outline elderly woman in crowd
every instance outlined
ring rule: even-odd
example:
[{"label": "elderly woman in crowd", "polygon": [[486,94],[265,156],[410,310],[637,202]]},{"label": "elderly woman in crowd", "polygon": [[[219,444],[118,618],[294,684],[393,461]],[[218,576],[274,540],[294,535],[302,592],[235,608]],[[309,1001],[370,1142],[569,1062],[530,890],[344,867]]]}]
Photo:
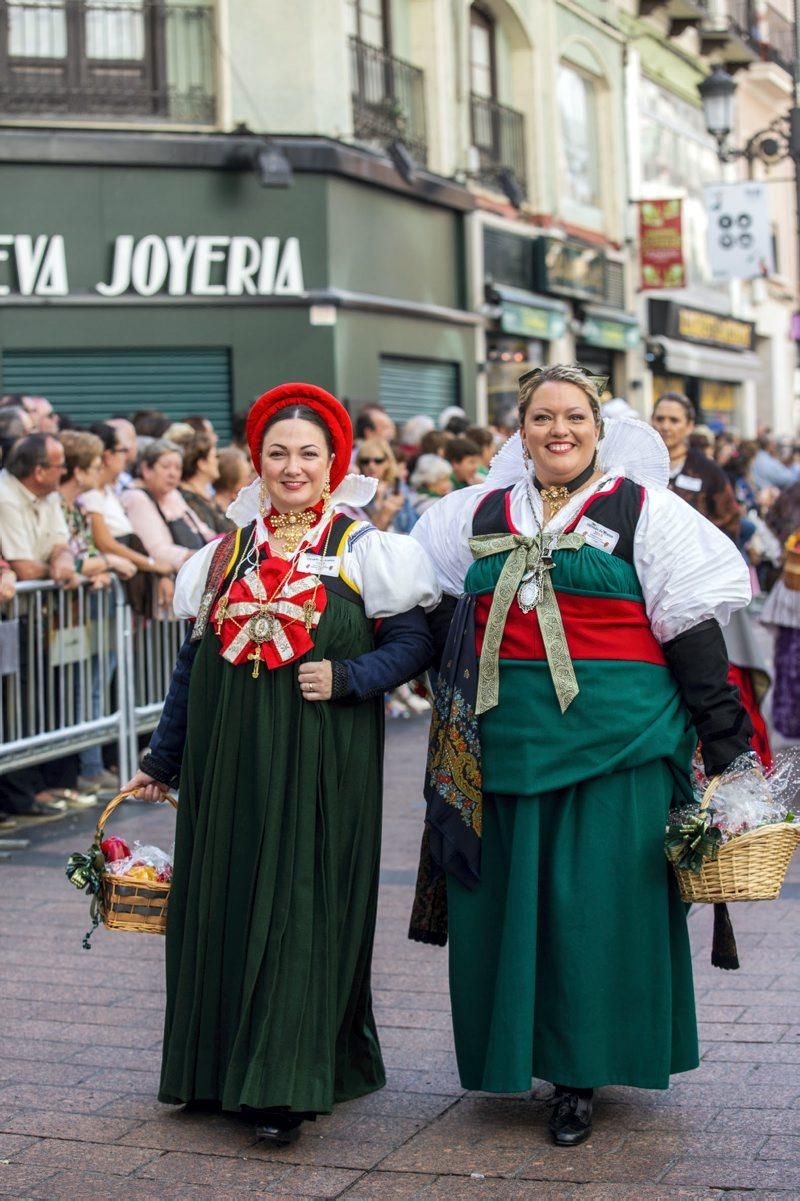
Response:
[{"label": "elderly woman in crowd", "polygon": [[176,571],[199,549],[214,538],[214,531],[193,513],[179,491],[183,463],[181,451],[168,440],[158,439],[149,444],[140,456],[138,467],[140,477],[136,485],[122,493],[122,504],[133,528],[151,557],[165,560]]},{"label": "elderly woman in crowd", "polygon": [[98,488],[103,472],[103,444],[100,438],[91,432],[66,430],[58,436],[65,452],[65,473],[59,488],[62,508],[70,537],[69,543],[79,574],[94,580],[99,587],[109,584],[108,571],[114,571],[123,579],[130,579],[138,569],[129,559],[112,551],[106,552],[100,551],[95,542],[91,520],[82,503],[85,495]]},{"label": "elderly woman in crowd", "polygon": [[670,1074],[697,1067],[698,1053],[687,917],[663,849],[667,813],[676,800],[691,799],[690,766],[698,734],[708,774],[720,772],[748,745],[749,723],[727,678],[727,659],[719,625],[750,596],[747,570],[732,541],[668,490],[668,466],[663,444],[643,421],[610,421],[604,442],[597,382],[579,367],[558,365],[528,373],[520,379],[519,432],[498,454],[486,484],[455,492],[425,512],[412,534],[431,556],[444,592],[460,598],[441,665],[427,786],[429,852],[447,875],[451,995],[457,1058],[463,1087],[503,1093],[529,1090],[532,1076],[554,1082],[550,1133],[558,1146],[575,1146],[591,1133],[593,1089],[607,1084],[666,1089]]},{"label": "elderly woman in crowd", "polygon": [[220,476],[216,435],[203,431],[194,435],[184,448],[181,495],[197,517],[217,533],[227,532],[236,527],[216,504],[213,489]]},{"label": "elderly woman in crowd", "polygon": [[244,452],[238,446],[230,446],[218,452],[218,477],[215,487],[215,502],[221,512],[225,514],[230,504],[234,501],[241,490],[251,482],[253,475],[251,466]]},{"label": "elderly woman in crowd", "polygon": [[409,482],[413,490],[413,502],[416,513],[419,517],[439,499],[453,490],[450,466],[446,459],[434,454],[428,454],[419,456]]}]

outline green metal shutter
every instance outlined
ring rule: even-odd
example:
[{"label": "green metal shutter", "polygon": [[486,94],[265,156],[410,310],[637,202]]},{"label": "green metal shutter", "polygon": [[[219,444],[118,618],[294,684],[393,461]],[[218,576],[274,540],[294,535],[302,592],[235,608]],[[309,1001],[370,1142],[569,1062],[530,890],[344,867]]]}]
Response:
[{"label": "green metal shutter", "polygon": [[415,415],[426,415],[436,420],[445,407],[460,404],[459,367],[457,363],[382,356],[380,360],[380,403],[398,424]]},{"label": "green metal shutter", "polygon": [[230,441],[231,387],[229,354],[226,349],[170,349],[138,350],[124,349],[97,351],[8,351],[3,354],[2,389],[4,393],[25,393],[47,397],[57,411],[68,415],[77,426],[114,416],[130,418],[139,409],[158,409],[175,420],[192,415],[205,415],[213,424],[223,445]]}]

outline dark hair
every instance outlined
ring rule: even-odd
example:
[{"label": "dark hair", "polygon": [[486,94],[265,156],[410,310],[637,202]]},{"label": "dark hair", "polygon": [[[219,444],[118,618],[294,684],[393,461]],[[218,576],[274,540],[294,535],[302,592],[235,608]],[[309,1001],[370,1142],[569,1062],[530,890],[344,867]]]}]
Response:
[{"label": "dark hair", "polygon": [[210,425],[213,431],[213,424],[210,419],[201,415],[192,415],[181,419],[183,423],[189,425],[198,433],[207,434],[206,426]]},{"label": "dark hair", "polygon": [[357,440],[365,439],[376,428],[373,420],[371,414],[377,412],[383,413],[388,416],[385,409],[380,405],[375,402],[362,406],[357,415],[354,426],[354,435]]},{"label": "dark hair", "polygon": [[451,435],[458,437],[465,435],[469,427],[469,418],[455,415],[448,420],[444,428],[444,432]]},{"label": "dark hair", "polygon": [[31,476],[37,467],[49,467],[49,462],[47,452],[47,441],[59,442],[55,435],[48,433],[35,432],[27,435],[16,442],[9,453],[6,468],[10,474],[19,480],[23,480]]},{"label": "dark hair", "polygon": [[103,421],[93,422],[89,427],[89,431],[99,438],[102,442],[104,451],[114,451],[117,446],[117,437],[115,428]]},{"label": "dark hair", "polygon": [[686,415],[690,421],[695,422],[697,416],[695,407],[691,400],[684,394],[676,391],[667,391],[659,396],[655,402],[653,409],[654,415],[659,404],[663,401],[673,402],[678,404],[683,408]]},{"label": "dark hair", "polygon": [[22,410],[16,407],[6,406],[8,407],[0,407],[0,465],[4,461],[10,450],[18,440],[26,435],[26,428],[22,416]]},{"label": "dark hair", "polygon": [[151,409],[137,411],[133,416],[132,421],[137,435],[160,439],[173,422],[163,412]]},{"label": "dark hair", "polygon": [[447,446],[450,441],[449,437],[441,431],[435,430],[430,430],[421,438],[419,448],[420,454],[439,454]]},{"label": "dark hair", "polygon": [[235,412],[231,418],[231,440],[234,446],[246,450],[247,448],[246,428],[247,412]]},{"label": "dark hair", "polygon": [[491,431],[485,427],[473,426],[466,429],[466,437],[481,449],[494,445],[494,436]]},{"label": "dark hair", "polygon": [[480,448],[473,442],[467,438],[461,437],[455,437],[449,440],[445,448],[445,457],[452,464],[460,463],[463,459],[469,456],[480,456]]},{"label": "dark hair", "polygon": [[329,454],[333,454],[333,443],[330,431],[326,423],[315,410],[306,405],[298,404],[279,409],[265,424],[261,436],[261,445],[263,449],[263,441],[268,431],[281,421],[299,419],[310,422],[323,432]]},{"label": "dark hair", "polygon": [[215,439],[205,431],[201,431],[190,441],[183,446],[183,463],[182,478],[185,482],[190,479],[196,474],[200,460],[207,458],[216,445]]}]

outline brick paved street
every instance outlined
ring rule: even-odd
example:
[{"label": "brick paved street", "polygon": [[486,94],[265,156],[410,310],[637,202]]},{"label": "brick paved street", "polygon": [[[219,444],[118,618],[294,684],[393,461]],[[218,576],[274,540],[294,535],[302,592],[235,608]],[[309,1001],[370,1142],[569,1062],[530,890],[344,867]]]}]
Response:
[{"label": "brick paved street", "polygon": [[[163,1004],[162,940],[98,930],[91,954],[80,950],[89,904],[66,883],[62,868],[69,851],[86,849],[97,810],[37,828],[28,847],[0,864],[2,923],[0,1062],[0,1195],[25,1198],[101,1197],[126,1199],[339,1197],[432,1201],[554,1199],[613,1201],[725,1197],[727,1201],[785,1201],[800,1195],[800,856],[779,903],[733,907],[742,969],[729,975],[709,968],[711,913],[702,907],[691,919],[703,1052],[701,1069],[677,1079],[666,1094],[609,1087],[600,1094],[593,1138],[575,1151],[552,1148],[546,1134],[545,1084],[527,1096],[495,1097],[462,1093],[455,1070],[448,1010],[445,951],[410,944],[406,934],[422,808],[418,793],[427,721],[390,722],[387,755],[387,795],[379,932],[374,974],[377,1013],[388,1073],[385,1091],[339,1108],[334,1116],[308,1127],[298,1145],[280,1153],[255,1144],[250,1126],[231,1118],[186,1115],[155,1101]],[[169,812],[128,804],[110,827],[126,836],[169,842]]]}]

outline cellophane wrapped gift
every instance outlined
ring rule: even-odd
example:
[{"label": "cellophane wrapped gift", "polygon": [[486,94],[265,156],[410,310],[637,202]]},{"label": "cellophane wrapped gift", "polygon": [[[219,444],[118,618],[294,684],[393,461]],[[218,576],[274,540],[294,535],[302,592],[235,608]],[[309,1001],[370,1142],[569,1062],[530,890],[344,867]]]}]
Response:
[{"label": "cellophane wrapped gift", "polygon": [[172,875],[173,863],[172,855],[155,846],[143,845],[137,841],[133,845],[133,849],[130,855],[106,863],[105,870],[114,875],[147,882],[170,883]]}]

